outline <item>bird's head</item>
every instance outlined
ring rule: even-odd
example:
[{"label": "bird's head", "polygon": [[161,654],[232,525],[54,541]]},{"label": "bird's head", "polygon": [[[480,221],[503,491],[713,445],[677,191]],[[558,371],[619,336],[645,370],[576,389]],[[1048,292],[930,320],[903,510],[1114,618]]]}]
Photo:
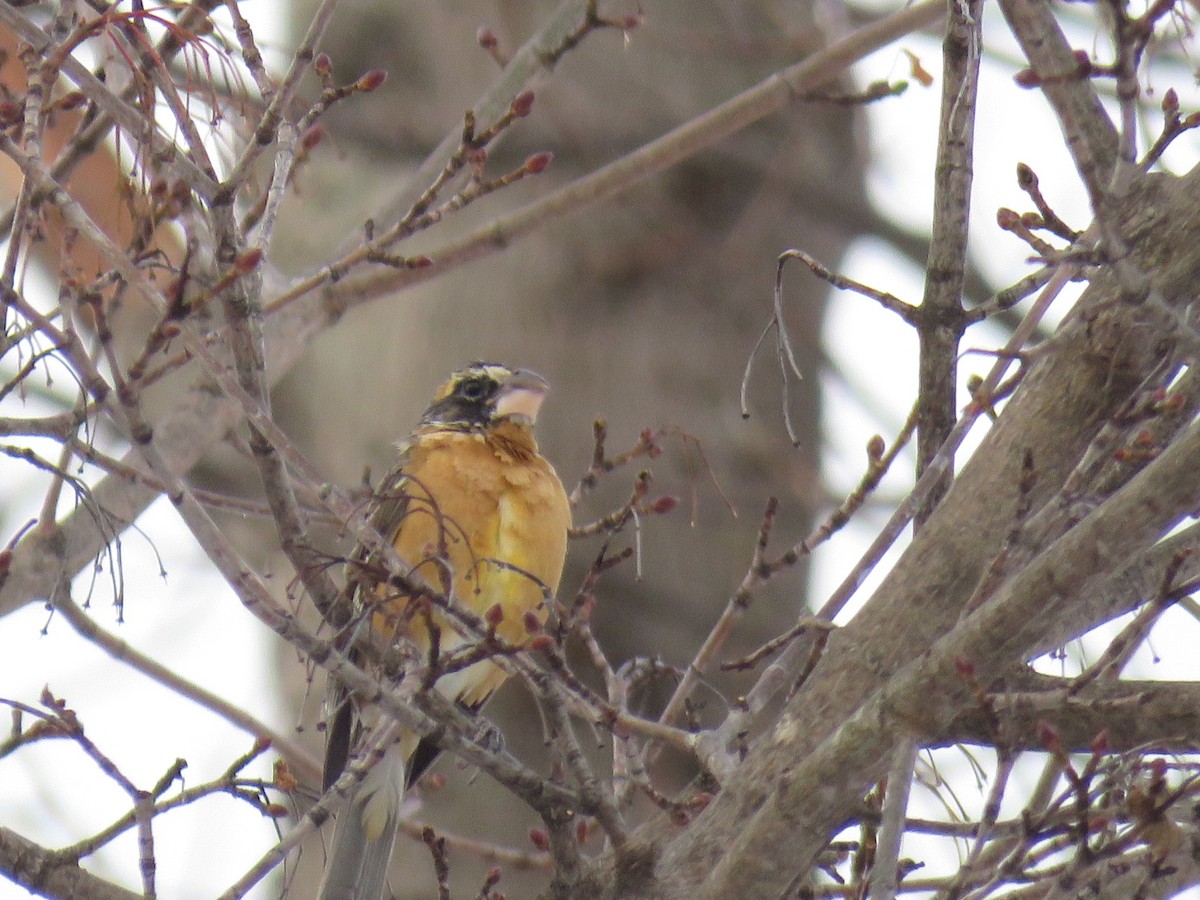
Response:
[{"label": "bird's head", "polygon": [[439,426],[457,428],[489,428],[506,421],[532,427],[536,420],[541,404],[549,390],[549,384],[539,375],[527,369],[514,369],[494,363],[475,362],[452,375],[439,389],[421,421],[421,426]]}]

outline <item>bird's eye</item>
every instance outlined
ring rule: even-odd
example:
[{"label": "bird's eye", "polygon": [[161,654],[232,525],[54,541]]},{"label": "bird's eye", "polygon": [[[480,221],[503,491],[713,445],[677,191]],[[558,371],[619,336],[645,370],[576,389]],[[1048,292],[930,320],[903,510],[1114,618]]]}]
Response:
[{"label": "bird's eye", "polygon": [[488,392],[488,383],[483,379],[469,379],[460,385],[458,392],[461,397],[469,401],[477,401],[483,399]]}]

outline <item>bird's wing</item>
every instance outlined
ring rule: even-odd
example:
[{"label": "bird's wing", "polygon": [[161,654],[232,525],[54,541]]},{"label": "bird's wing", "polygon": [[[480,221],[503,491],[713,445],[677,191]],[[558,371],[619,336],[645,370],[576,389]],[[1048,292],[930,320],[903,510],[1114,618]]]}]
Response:
[{"label": "bird's wing", "polygon": [[[358,900],[382,896],[399,820],[399,808],[408,778],[405,756],[412,752],[412,740],[394,743],[351,793],[339,815],[330,854],[319,891],[320,900]],[[361,721],[353,696],[342,684],[330,680],[324,778],[326,791],[341,776],[359,740],[369,740],[373,729]],[[369,522],[383,536],[391,542],[408,512],[409,500],[405,487],[409,455],[406,451],[385,477],[373,498]],[[371,625],[371,615],[361,613],[370,605],[364,601],[362,590],[374,591],[370,550],[361,544],[352,555],[346,591],[356,610],[355,623],[341,638],[350,648],[351,659],[357,662],[354,647],[358,633]]]},{"label": "bird's wing", "polygon": [[[326,725],[326,740],[323,775],[323,787],[326,791],[343,772],[352,754],[358,732],[353,701],[349,691],[334,679],[330,679],[325,707],[329,710]],[[405,468],[410,456],[407,446],[402,449],[399,459],[386,475],[372,498],[369,523],[390,542],[404,518],[408,507],[408,497],[404,490],[406,475]],[[351,557],[350,574],[345,593],[350,605],[361,609],[362,603],[359,594],[368,579],[365,575],[371,555],[367,547],[359,544]],[[351,646],[350,659],[358,662],[353,646],[360,627],[347,629],[340,641],[343,646]],[[356,615],[358,627],[370,620]]]}]

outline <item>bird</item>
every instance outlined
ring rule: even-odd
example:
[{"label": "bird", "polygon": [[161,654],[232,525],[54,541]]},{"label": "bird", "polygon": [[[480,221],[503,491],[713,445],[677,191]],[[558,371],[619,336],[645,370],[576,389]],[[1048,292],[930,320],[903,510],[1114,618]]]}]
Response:
[{"label": "bird", "polygon": [[[420,579],[493,627],[497,638],[509,646],[522,647],[546,620],[548,599],[557,591],[565,560],[572,512],[564,486],[551,464],[540,453],[533,429],[550,385],[531,370],[478,361],[454,373],[439,389],[373,496],[368,512],[371,523]],[[436,758],[437,748],[404,730],[342,803],[319,895],[320,900],[381,900],[399,820],[399,808],[406,790]],[[443,613],[414,602],[412,596],[388,584],[366,547],[360,545],[349,559],[346,589],[360,624],[379,647],[403,641],[422,659],[443,658],[470,643]],[[326,790],[336,781],[356,749],[365,746],[381,726],[377,710],[334,684],[330,704],[324,778]],[[478,710],[508,675],[493,659],[483,658],[438,678],[433,687],[467,710]]]}]

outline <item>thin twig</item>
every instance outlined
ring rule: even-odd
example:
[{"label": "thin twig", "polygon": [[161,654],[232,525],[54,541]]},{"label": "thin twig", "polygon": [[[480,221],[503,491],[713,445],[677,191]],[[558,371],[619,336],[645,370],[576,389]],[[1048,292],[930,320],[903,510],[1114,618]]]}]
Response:
[{"label": "thin twig", "polygon": [[[926,0],[870,24],[767,79],[703,115],[561,189],[475,231],[427,252],[432,264],[419,269],[375,273],[344,280],[326,288],[322,299],[331,313],[343,311],[368,300],[429,279],[454,266],[495,253],[561,215],[593,206],[672,166],[802,97],[805,92],[836,79],[852,63],[910,32],[938,21],[946,8],[940,0]],[[312,286],[289,289],[268,302],[267,313],[278,311],[308,293]]]},{"label": "thin twig", "polygon": [[80,636],[94,643],[115,659],[129,666],[179,695],[190,699],[254,737],[268,739],[288,761],[289,765],[309,783],[316,784],[320,781],[321,763],[298,743],[252,716],[239,707],[184,678],[103,629],[77,605],[68,592],[63,591],[55,597],[53,607]]}]

